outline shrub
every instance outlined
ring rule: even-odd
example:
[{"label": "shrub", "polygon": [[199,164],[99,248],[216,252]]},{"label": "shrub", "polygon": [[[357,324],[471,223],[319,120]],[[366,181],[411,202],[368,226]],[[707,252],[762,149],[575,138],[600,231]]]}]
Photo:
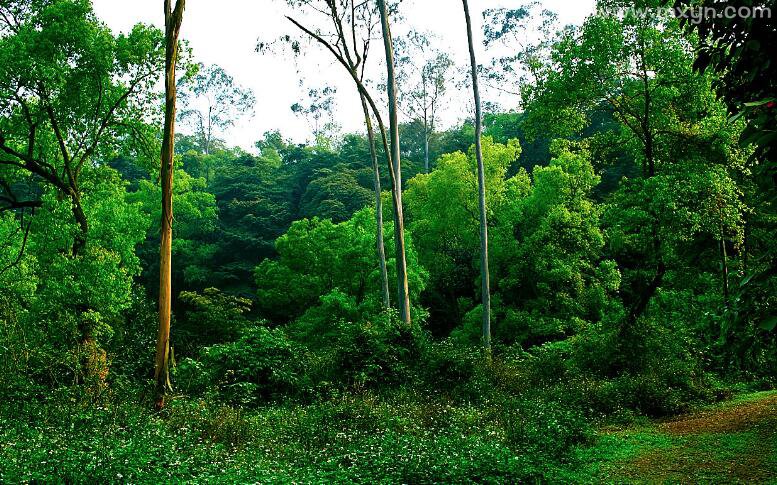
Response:
[{"label": "shrub", "polygon": [[368,320],[361,322],[341,322],[337,324],[337,330],[331,346],[332,372],[331,379],[360,387],[373,386],[379,383],[389,385],[401,383],[409,378],[412,365],[417,363],[425,337],[417,325],[409,326],[402,322],[391,312],[386,312]]},{"label": "shrub", "polygon": [[464,386],[475,378],[478,364],[483,358],[482,350],[474,346],[461,346],[449,339],[441,342],[431,342],[425,346],[422,359],[422,368],[424,376],[429,385],[445,392],[462,392]]},{"label": "shrub", "polygon": [[649,416],[662,416],[686,411],[695,401],[712,398],[712,389],[706,378],[696,348],[697,344],[685,325],[662,321],[649,317],[629,326],[613,325],[609,328],[603,324],[592,327],[571,342],[570,373],[601,382],[589,392],[590,406],[600,414],[618,414],[627,408]]},{"label": "shrub", "polygon": [[174,337],[178,342],[185,343],[191,348],[196,348],[201,345],[207,346],[236,340],[239,336],[242,329],[247,326],[248,322],[244,315],[250,310],[251,304],[250,300],[226,294],[216,288],[207,288],[202,293],[185,291],[180,294],[180,300],[183,310],[183,317],[179,320]]},{"label": "shrub", "polygon": [[310,308],[299,318],[287,326],[288,334],[297,341],[303,342],[311,349],[323,348],[331,345],[332,341],[337,338],[341,331],[338,322],[359,320],[359,310],[355,298],[349,296],[338,289],[335,289],[319,298],[320,304]]},{"label": "shrub", "polygon": [[302,387],[303,350],[288,339],[282,330],[257,326],[247,328],[236,342],[215,345],[202,350],[197,360],[185,358],[176,371],[177,376],[182,386],[192,392],[214,391],[220,398],[236,404],[255,405],[263,401],[277,399],[299,392]]},{"label": "shrub", "polygon": [[[531,312],[516,310],[502,306],[499,298],[495,297],[492,312],[492,333],[494,341],[506,345],[518,344],[529,347],[563,339],[569,331],[569,325],[567,320],[546,316],[537,311]],[[464,315],[462,324],[451,332],[451,338],[463,344],[479,344],[482,337],[482,306],[478,305]]]},{"label": "shrub", "polygon": [[169,409],[168,428],[176,430],[189,430],[194,431],[209,442],[220,443],[233,448],[239,448],[253,441],[258,433],[256,425],[252,422],[243,409],[206,401],[193,401],[183,399],[179,400],[172,400]]},{"label": "shrub", "polygon": [[527,369],[527,373],[530,379],[534,384],[539,385],[557,382],[567,377],[569,365],[568,362],[573,351],[573,343],[574,339],[568,339],[563,341],[548,343],[534,348],[529,351],[529,355],[525,362]]},{"label": "shrub", "polygon": [[115,384],[118,379],[128,379],[136,382],[149,377],[154,365],[153,358],[155,351],[158,323],[158,314],[154,305],[150,305],[146,297],[144,289],[136,286],[133,290],[131,306],[127,313],[132,317],[127,319],[126,324],[116,327],[114,336],[106,346],[111,362],[112,371],[108,379]]},{"label": "shrub", "polygon": [[574,446],[588,441],[593,436],[591,428],[584,415],[580,410],[561,400],[548,399],[539,393],[528,397],[503,399],[497,407],[499,414],[496,418],[503,423],[507,442],[512,449],[528,454],[535,454],[560,460]]}]

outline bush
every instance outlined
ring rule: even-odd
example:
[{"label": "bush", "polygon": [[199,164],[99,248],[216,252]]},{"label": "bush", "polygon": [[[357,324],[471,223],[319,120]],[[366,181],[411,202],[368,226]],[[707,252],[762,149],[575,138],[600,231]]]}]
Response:
[{"label": "bush", "polygon": [[569,366],[569,361],[573,351],[573,345],[574,339],[567,339],[567,340],[545,344],[534,348],[529,351],[529,355],[525,362],[527,373],[531,382],[536,385],[541,385],[558,382],[568,377],[575,378],[568,376]]},{"label": "bush", "polygon": [[[525,348],[563,339],[569,331],[570,326],[567,320],[546,316],[537,311],[529,312],[507,308],[500,304],[500,299],[495,297],[492,312],[492,333],[494,341],[505,345],[522,344]],[[451,338],[460,343],[473,345],[481,343],[482,333],[482,306],[478,305],[464,315],[462,324],[451,332]]]},{"label": "bush", "polygon": [[276,400],[298,393],[303,387],[302,371],[304,363],[304,351],[287,338],[283,331],[279,329],[273,330],[259,326],[245,329],[239,340],[231,343],[215,345],[202,350],[197,360],[185,358],[175,372],[181,386],[190,392],[201,393],[209,390],[214,392],[221,398],[231,403],[247,405],[255,405],[263,401]]},{"label": "bush", "polygon": [[334,381],[343,381],[347,384],[359,387],[370,387],[378,384],[393,385],[404,382],[410,378],[411,370],[419,360],[425,336],[416,324],[409,326],[399,320],[392,312],[386,312],[364,322],[341,322],[336,325],[337,331],[332,342],[331,351],[332,373],[330,378]]},{"label": "bush", "polygon": [[289,335],[298,342],[305,342],[305,345],[314,350],[330,346],[333,340],[337,338],[341,331],[338,325],[339,322],[360,320],[358,306],[354,298],[349,296],[338,289],[336,289],[319,298],[320,304],[310,308],[299,318],[286,327]]},{"label": "bush", "polygon": [[158,314],[154,305],[150,304],[146,298],[145,291],[138,286],[133,289],[131,308],[126,313],[132,317],[127,319],[126,324],[117,327],[114,336],[108,343],[106,349],[111,360],[111,373],[108,380],[113,384],[120,379],[136,382],[149,378],[153,374],[155,349],[158,326]]},{"label": "bush", "polygon": [[207,288],[202,293],[183,291],[180,295],[180,301],[183,311],[183,317],[179,319],[174,338],[180,344],[176,347],[182,348],[186,345],[190,349],[196,349],[200,346],[208,346],[236,340],[244,327],[248,326],[248,322],[244,314],[250,311],[251,301],[247,299],[226,294],[216,288]]},{"label": "bush", "polygon": [[167,424],[170,429],[192,431],[209,442],[222,444],[234,449],[242,447],[252,442],[256,437],[259,431],[243,409],[203,400],[195,401],[180,399],[171,401],[168,411],[169,415]]},{"label": "bush", "polygon": [[431,387],[450,393],[461,392],[466,385],[474,379],[477,373],[477,367],[483,359],[483,353],[480,348],[473,346],[461,346],[449,339],[441,342],[431,342],[425,346],[422,359],[422,369],[424,377]]},{"label": "bush", "polygon": [[548,399],[539,393],[526,398],[506,398],[497,406],[500,416],[496,417],[503,423],[507,442],[512,449],[526,454],[542,456],[560,460],[576,445],[589,441],[593,435],[591,427],[583,413],[565,401]]}]

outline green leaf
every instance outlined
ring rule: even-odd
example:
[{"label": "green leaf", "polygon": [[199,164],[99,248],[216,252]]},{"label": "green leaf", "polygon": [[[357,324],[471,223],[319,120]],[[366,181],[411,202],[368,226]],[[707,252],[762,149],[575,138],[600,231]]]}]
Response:
[{"label": "green leaf", "polygon": [[729,123],[734,123],[747,113],[744,112],[746,111],[739,111],[741,112],[737,113],[729,118]]},{"label": "green leaf", "polygon": [[745,277],[740,283],[740,287],[746,286],[755,275],[755,273],[751,273]]},{"label": "green leaf", "polygon": [[777,102],[777,98],[767,98],[761,100],[743,103],[747,107],[758,107],[763,106],[769,103],[770,102]]},{"label": "green leaf", "polygon": [[777,316],[772,316],[762,321],[760,327],[764,330],[772,332],[776,327],[777,329]]}]

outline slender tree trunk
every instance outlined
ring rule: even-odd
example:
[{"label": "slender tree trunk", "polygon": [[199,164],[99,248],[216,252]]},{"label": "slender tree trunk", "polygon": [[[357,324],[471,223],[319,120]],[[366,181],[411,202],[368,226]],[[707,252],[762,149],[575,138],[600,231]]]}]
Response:
[{"label": "slender tree trunk", "polygon": [[[358,73],[354,63],[350,56],[346,56],[320,35],[304,26],[291,17],[285,17],[304,33],[314,39],[328,50],[347,71],[375,117],[379,128],[380,138],[389,166],[388,171],[392,186],[391,195],[392,196],[397,267],[398,291],[397,306],[404,321],[410,323],[410,308],[407,278],[402,205],[402,190],[400,162],[398,155],[395,163],[388,137],[388,133],[380,112],[374,100],[370,95]],[[388,19],[384,0],[378,0],[378,4],[381,10],[381,18],[385,21],[384,30],[388,32]],[[394,145],[398,153],[399,148],[398,139],[398,128],[396,124],[396,96],[394,96],[394,129],[397,141]],[[384,38],[384,44],[389,53],[389,59],[393,59],[393,49],[389,32],[388,42]],[[333,10],[333,15],[337,18],[336,3],[329,3]],[[393,84],[391,92],[395,92]],[[391,68],[393,75],[393,62]]]},{"label": "slender tree trunk", "polygon": [[395,235],[398,297],[397,303],[401,319],[407,324],[411,324],[409,290],[408,285],[404,233],[404,224],[402,200],[402,185],[397,100],[396,89],[396,78],[394,68],[394,53],[388,15],[385,0],[377,0],[380,12],[387,69],[387,92],[389,103],[389,112],[391,147],[391,162],[394,175],[393,180],[395,223],[394,231]]},{"label": "slender tree trunk", "polygon": [[163,407],[166,392],[171,389],[169,373],[170,348],[171,292],[171,254],[173,211],[174,139],[176,102],[176,84],[175,75],[178,52],[178,38],[186,0],[177,0],[175,9],[171,11],[171,0],[165,0],[166,55],[165,72],[165,115],[161,161],[162,206],[161,227],[160,262],[159,321],[159,329],[156,349],[155,372],[156,404],[158,408]]},{"label": "slender tree trunk", "polygon": [[[79,325],[79,343],[78,347],[81,355],[79,362],[79,371],[81,375],[76,377],[76,383],[81,376],[85,382],[90,385],[93,392],[98,392],[103,388],[108,372],[108,368],[105,351],[99,347],[93,335],[93,328],[87,323],[82,321]],[[79,231],[75,236],[72,251],[72,257],[80,257],[86,247],[89,227],[88,220],[84,211],[77,188],[71,187],[70,191],[71,209],[74,217],[79,227]],[[75,308],[78,314],[84,313],[90,310],[88,304],[82,303]],[[75,185],[74,180],[70,183]]]},{"label": "slender tree trunk", "polygon": [[652,225],[653,250],[657,260],[655,273],[651,281],[641,292],[629,313],[626,320],[626,325],[621,328],[622,333],[628,330],[636,323],[639,318],[646,310],[650,301],[655,294],[659,287],[663,284],[663,280],[666,274],[667,268],[661,255],[662,247],[658,231],[659,230],[658,217],[655,213],[650,215],[654,218]]},{"label": "slender tree trunk", "polygon": [[741,260],[742,262],[742,271],[746,274],[749,269],[749,264],[750,240],[749,236],[750,230],[750,222],[746,212],[743,217],[743,233],[742,256]]},{"label": "slender tree trunk", "polygon": [[390,296],[385,251],[381,192],[380,172],[375,143],[375,135],[368,105],[364,95],[360,93],[360,97],[365,117],[371,158],[373,167],[375,198],[376,222],[377,231],[376,235],[377,247],[376,247],[381,274],[381,286],[383,303],[385,308],[390,308]]},{"label": "slender tree trunk", "polygon": [[208,119],[208,125],[206,137],[205,150],[205,155],[209,155],[212,136],[212,106],[209,106]]},{"label": "slender tree trunk", "polygon": [[491,310],[489,264],[488,259],[488,234],[486,204],[486,194],[485,179],[481,140],[482,136],[482,112],[478,81],[477,68],[469,9],[467,0],[462,0],[467,30],[475,106],[475,147],[477,163],[480,219],[481,262],[482,322],[482,338],[484,347],[489,350],[491,346]]},{"label": "slender tree trunk", "polygon": [[727,310],[730,304],[729,272],[728,263],[728,257],[725,237],[722,222],[720,228],[720,242],[722,273],[722,279],[724,303]]},{"label": "slender tree trunk", "polygon": [[429,143],[430,131],[428,125],[429,125],[428,120],[426,113],[424,115],[424,159],[425,173],[430,173],[430,164],[429,147]]},{"label": "slender tree trunk", "polygon": [[640,42],[640,55],[642,75],[643,89],[645,100],[644,111],[643,128],[645,144],[645,155],[648,167],[648,176],[653,177],[656,173],[655,162],[654,143],[651,120],[652,100],[652,96],[649,82],[649,78],[645,50],[644,41]]}]

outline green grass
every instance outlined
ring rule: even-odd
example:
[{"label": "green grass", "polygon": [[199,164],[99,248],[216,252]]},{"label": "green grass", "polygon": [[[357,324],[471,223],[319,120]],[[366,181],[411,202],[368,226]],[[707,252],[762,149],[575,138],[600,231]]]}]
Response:
[{"label": "green grass", "polygon": [[[724,483],[750,481],[777,483],[777,416],[772,414],[740,431],[675,434],[669,432],[659,423],[642,424],[624,429],[608,429],[601,431],[594,446],[577,449],[573,462],[581,464],[578,468],[569,467],[556,477],[560,481],[570,481],[590,483],[611,482],[637,482],[668,483],[689,482]],[[745,405],[754,405],[776,396],[775,391],[740,395],[729,401],[708,407],[704,410],[720,425],[724,424],[727,412],[735,411]]]},{"label": "green grass", "polygon": [[[156,483],[163,482],[230,483],[253,482],[288,483],[427,483],[431,481],[497,483],[540,480],[559,483],[640,482],[703,482],[726,483],[738,480],[777,481],[777,424],[770,415],[744,429],[723,433],[671,434],[661,422],[645,422],[618,429],[611,427],[602,429],[594,442],[578,444],[568,453],[546,453],[556,432],[554,420],[539,421],[550,425],[525,428],[526,414],[518,417],[523,441],[512,441],[497,418],[505,410],[493,402],[490,407],[420,398],[407,392],[389,396],[368,394],[346,395],[320,403],[261,408],[249,412],[200,400],[178,399],[162,415],[148,411],[148,406],[126,399],[96,407],[65,396],[52,397],[47,401],[0,405],[0,482],[113,482]],[[706,409],[704,413],[730,412],[774,399],[775,393],[755,393]],[[552,412],[545,402],[536,404],[538,412]]]},{"label": "green grass", "polygon": [[248,412],[203,401],[182,399],[172,403],[162,416],[151,412],[144,406],[126,402],[95,407],[57,398],[48,402],[0,405],[0,482],[131,482],[142,483],[192,481],[196,482],[347,483],[426,483],[435,480],[451,483],[476,482],[493,483],[542,479],[558,462],[535,451],[518,453],[495,424],[487,425],[493,416],[477,406],[420,400],[404,395],[385,398],[369,395],[348,395],[329,401],[307,405],[266,407]]}]

